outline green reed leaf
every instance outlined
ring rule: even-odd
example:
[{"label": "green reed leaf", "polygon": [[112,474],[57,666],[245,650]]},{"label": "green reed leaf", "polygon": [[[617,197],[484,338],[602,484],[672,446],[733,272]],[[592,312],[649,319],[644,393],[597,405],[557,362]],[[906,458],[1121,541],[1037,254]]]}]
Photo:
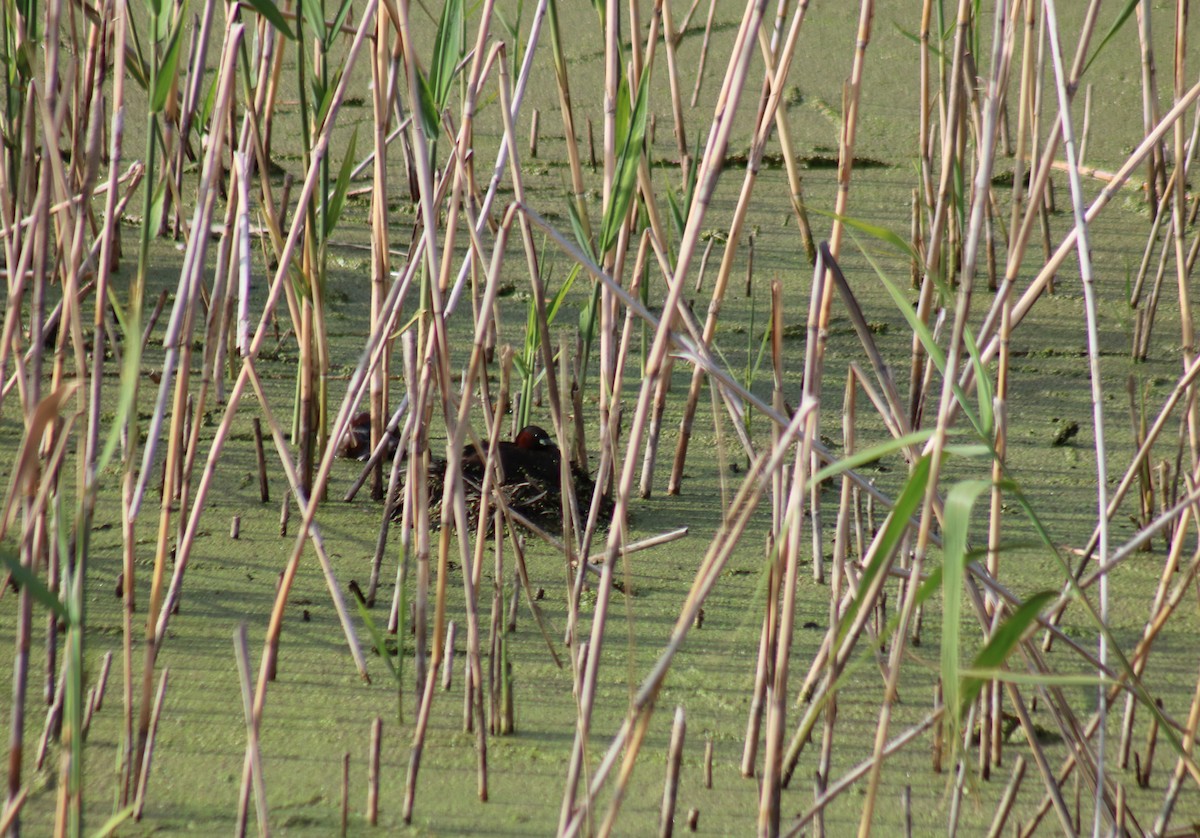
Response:
[{"label": "green reed leaf", "polygon": [[[942,349],[936,342],[930,329],[918,317],[914,309],[898,286],[890,279],[875,260],[861,247],[860,251],[872,266],[899,310],[906,320],[910,328],[920,341],[927,354],[940,374],[946,375],[946,357]],[[956,381],[951,387],[958,405],[981,439],[990,440],[990,433],[985,432],[984,426],[961,387]]]},{"label": "green reed leaf", "polygon": [[325,26],[324,3],[320,0],[300,0],[301,15],[304,25],[308,26],[314,33],[318,33],[318,36],[325,31]]},{"label": "green reed leaf", "polygon": [[964,344],[974,369],[977,388],[977,399],[979,410],[980,430],[989,439],[993,436],[995,428],[994,423],[995,419],[993,410],[994,390],[990,376],[983,361],[980,350],[969,328],[964,328]]},{"label": "green reed leaf", "polygon": [[327,30],[327,35],[326,50],[332,49],[334,42],[346,20],[352,7],[353,0],[343,0],[334,16],[332,24]]},{"label": "green reed leaf", "polygon": [[815,208],[809,208],[809,211],[824,215],[842,222],[847,226],[890,245],[911,258],[918,258],[918,255],[910,243],[888,228],[866,222],[850,216],[840,215],[830,212],[825,212]]},{"label": "green reed leaf", "polygon": [[1108,44],[1124,26],[1139,4],[1140,0],[1127,0],[1126,4],[1118,14],[1110,28],[1098,45],[1084,67],[1083,74],[1087,71]]},{"label": "green reed leaf", "polygon": [[593,261],[598,261],[592,247],[592,244],[587,235],[586,229],[575,201],[568,197],[567,204],[568,214],[575,239],[581,250]]},{"label": "green reed leaf", "polygon": [[815,482],[821,482],[827,479],[838,476],[845,472],[876,461],[885,456],[902,451],[907,447],[923,444],[933,435],[933,429],[924,429],[903,435],[873,446],[859,450],[820,469],[811,479]]},{"label": "green reed leaf", "polygon": [[133,816],[137,808],[137,803],[132,803],[110,816],[98,830],[94,834],[94,838],[107,838],[115,833],[118,828]]},{"label": "green reed leaf", "polygon": [[337,226],[345,201],[355,160],[355,153],[358,129],[357,125],[352,133],[340,167],[337,179],[332,193],[329,197],[326,213],[324,219],[324,235],[329,236]]},{"label": "green reed leaf", "polygon": [[942,581],[943,607],[941,654],[941,678],[945,705],[949,712],[945,718],[953,734],[949,740],[957,743],[961,720],[960,645],[963,640],[960,633],[965,571],[967,559],[967,538],[972,510],[979,495],[991,488],[991,482],[986,480],[971,480],[957,483],[951,489],[945,501],[944,516]]},{"label": "green reed leaf", "polygon": [[149,229],[153,231],[157,231],[161,229],[165,212],[166,202],[167,183],[165,179],[157,184],[154,190],[147,219],[149,223]]},{"label": "green reed leaf", "polygon": [[854,621],[872,583],[888,566],[925,494],[931,470],[931,457],[926,455],[917,461],[886,519],[883,530],[867,560],[867,565],[859,582],[858,593],[844,614],[839,628],[837,644],[839,648]]},{"label": "green reed leaf", "polygon": [[245,0],[259,15],[263,17],[278,31],[291,41],[297,39],[273,0]]},{"label": "green reed leaf", "polygon": [[[643,73],[625,131],[617,134],[621,147],[617,160],[616,179],[604,214],[598,251],[603,255],[615,245],[618,234],[636,190],[637,171],[640,164],[646,127],[649,73]],[[618,101],[618,125],[620,125],[621,100],[619,96]],[[622,88],[628,98],[627,82],[623,81]]]},{"label": "green reed leaf", "polygon": [[463,17],[463,0],[445,0],[435,39],[432,60],[430,68],[430,84],[439,113],[447,102],[451,85],[464,52]]},{"label": "green reed leaf", "polygon": [[370,638],[394,680],[397,676],[396,665],[386,645],[386,637],[384,633],[375,622],[366,603],[359,590],[352,590],[353,595],[357,609]]},{"label": "green reed leaf", "polygon": [[547,309],[547,324],[552,326],[561,306],[565,300],[566,296],[582,269],[581,265],[576,264],[572,268],[566,279],[553,297]]},{"label": "green reed leaf", "polygon": [[[962,683],[960,695],[959,714],[962,717],[988,680],[1000,677],[996,674],[1025,634],[1037,623],[1037,618],[1042,608],[1057,598],[1057,591],[1047,590],[1036,593],[1020,605],[1017,610],[1000,624],[986,645],[977,654],[970,668],[961,671]],[[1097,676],[1087,676],[1094,684]]]},{"label": "green reed leaf", "polygon": [[15,583],[30,594],[37,602],[53,613],[60,619],[66,621],[70,616],[66,607],[59,598],[45,584],[40,578],[22,564],[16,551],[6,545],[0,545],[0,563],[7,567]]},{"label": "green reed leaf", "polygon": [[417,90],[419,98],[419,103],[421,126],[427,139],[432,142],[436,140],[438,133],[438,126],[440,122],[440,110],[435,93],[429,81],[423,72],[419,69],[417,70],[418,80]]},{"label": "green reed leaf", "polygon": [[157,114],[163,110],[173,85],[176,80],[182,40],[181,34],[182,29],[180,16],[170,30],[169,38],[162,60],[156,72],[155,83],[150,102],[150,111]]}]

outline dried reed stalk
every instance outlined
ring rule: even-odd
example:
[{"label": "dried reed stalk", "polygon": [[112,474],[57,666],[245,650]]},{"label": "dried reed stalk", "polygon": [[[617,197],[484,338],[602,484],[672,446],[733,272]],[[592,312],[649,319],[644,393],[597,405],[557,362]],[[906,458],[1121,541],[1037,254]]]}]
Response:
[{"label": "dried reed stalk", "polygon": [[[766,145],[775,126],[782,92],[785,87],[807,6],[803,3],[797,5],[785,44],[780,47],[779,66],[772,71],[769,64],[761,96],[758,121],[749,153],[743,182],[729,227],[722,259],[705,320],[702,340],[706,346],[712,342],[732,270]],[[667,490],[669,494],[679,494],[695,414],[703,381],[703,371],[697,367],[693,373],[676,448],[673,467]],[[770,62],[773,57],[764,50],[764,58]]]},{"label": "dried reed stalk", "polygon": [[[587,800],[577,807],[561,834],[570,836],[578,833],[619,754],[626,753],[626,764],[631,765],[638,752],[632,743],[635,731],[648,723],[656,699],[674,657],[678,653],[704,602],[715,586],[730,556],[742,537],[749,520],[766,489],[766,475],[781,466],[789,446],[785,445],[763,454],[753,464],[735,499],[726,514],[723,525],[710,545],[695,577],[687,599],[677,619],[667,646],[650,672],[643,680],[633,700],[632,709],[595,772],[587,792]],[[811,409],[802,407],[788,425],[785,436],[789,443],[795,441]],[[589,644],[589,659],[594,652]],[[583,666],[585,679],[588,669]]]},{"label": "dried reed stalk", "polygon": [[[259,836],[269,836],[269,821],[265,786],[259,742],[259,724],[255,721],[253,713],[253,690],[249,658],[246,623],[242,621],[235,630],[233,640],[247,733],[247,749],[246,758],[251,769],[249,778],[252,782]],[[236,830],[239,835],[244,835],[248,814],[244,808],[240,808],[236,823]],[[249,789],[243,789],[239,799],[246,802],[249,798]]]},{"label": "dried reed stalk", "polygon": [[[593,619],[589,655],[582,688],[575,743],[567,775],[559,827],[561,833],[571,818],[584,755],[584,744],[589,738],[597,672],[601,655],[614,568],[624,536],[626,515],[634,474],[636,453],[641,447],[650,401],[670,345],[671,317],[665,316],[654,337],[635,413],[631,423],[627,452],[617,490],[613,525],[610,530]],[[752,50],[754,36],[761,22],[764,4],[757,2],[747,6],[726,77],[727,94],[718,108],[698,179],[695,202],[679,247],[679,258],[663,308],[664,315],[677,310],[705,215],[705,208],[711,199],[719,175]]]}]

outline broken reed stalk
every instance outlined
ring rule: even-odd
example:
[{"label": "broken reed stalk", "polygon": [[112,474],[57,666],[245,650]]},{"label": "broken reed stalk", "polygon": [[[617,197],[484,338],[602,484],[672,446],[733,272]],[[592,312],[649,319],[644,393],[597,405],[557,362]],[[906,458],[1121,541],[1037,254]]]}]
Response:
[{"label": "broken reed stalk", "polygon": [[382,738],[382,718],[377,716],[372,720],[368,752],[368,783],[366,819],[369,825],[374,826],[378,823],[380,766],[380,754]]},{"label": "broken reed stalk", "polygon": [[350,805],[349,801],[350,791],[350,770],[351,756],[350,752],[345,752],[342,759],[341,786],[340,827],[340,835],[344,838],[347,834],[348,830]]},{"label": "broken reed stalk", "polygon": [[454,662],[455,642],[457,631],[457,627],[455,621],[451,620],[447,625],[443,658],[446,662],[443,670],[442,687],[443,691],[450,691],[452,684],[452,679]]},{"label": "broken reed stalk", "polygon": [[112,660],[112,651],[107,651],[102,659],[100,671],[95,686],[89,690],[82,730],[86,735],[93,717],[102,707]]},{"label": "broken reed stalk", "polygon": [[1137,782],[1140,788],[1149,788],[1153,766],[1154,753],[1156,748],[1158,729],[1158,719],[1155,715],[1150,721],[1146,736],[1146,743],[1144,751],[1144,757],[1138,760]]},{"label": "broken reed stalk", "polygon": [[12,796],[6,801],[4,809],[0,814],[0,832],[7,833],[15,822],[17,823],[21,810],[28,795],[28,786],[21,788],[16,794]]},{"label": "broken reed stalk", "polygon": [[[829,598],[828,629],[822,649],[832,649],[836,638],[836,627],[841,625],[841,602],[848,555],[849,503],[854,494],[848,478],[844,478],[833,552]],[[816,772],[814,795],[818,799],[827,791],[833,754],[833,741],[838,711],[838,693],[832,690],[826,697],[821,747]],[[846,456],[852,455],[855,449],[856,431],[856,405],[857,381],[862,379],[853,366],[846,382],[843,416],[843,445]],[[789,782],[796,762],[791,753],[796,749],[793,741],[785,760],[781,781],[786,786]],[[834,660],[830,655],[829,660],[828,683],[835,683],[838,675]],[[806,678],[801,694],[808,695],[816,667]],[[817,828],[824,830],[824,811],[816,813]]]},{"label": "broken reed stalk", "polygon": [[[666,67],[669,85],[673,124],[673,132],[675,137],[681,172],[685,179],[689,164],[689,146],[687,140],[686,124],[683,109],[676,49],[682,33],[674,27],[670,3],[664,3],[656,7],[656,12],[660,15],[666,56]],[[697,74],[698,79],[703,72],[701,67]]]},{"label": "broken reed stalk", "polygon": [[673,834],[675,813],[686,728],[684,708],[680,705],[676,707],[667,758],[667,767],[659,823],[659,838],[669,838]]},{"label": "broken reed stalk", "polygon": [[269,503],[269,483],[266,468],[266,463],[260,418],[256,416],[252,419],[256,459],[259,482],[260,498],[262,503]]},{"label": "broken reed stalk", "polygon": [[711,733],[707,733],[705,739],[705,746],[703,768],[703,780],[705,789],[709,789],[713,788],[712,775],[713,758],[714,748],[713,737]]}]

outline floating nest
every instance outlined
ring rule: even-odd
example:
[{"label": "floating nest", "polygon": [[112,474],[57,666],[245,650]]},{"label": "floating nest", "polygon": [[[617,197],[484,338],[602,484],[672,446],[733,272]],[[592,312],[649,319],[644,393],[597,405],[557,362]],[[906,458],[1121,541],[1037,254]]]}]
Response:
[{"label": "floating nest", "polygon": [[[506,474],[504,482],[497,487],[493,481],[493,495],[489,504],[489,516],[498,511],[498,495],[513,515],[513,522],[523,527],[522,518],[552,536],[560,535],[562,528],[563,497],[558,480],[541,479],[524,475],[515,479]],[[464,462],[463,482],[469,528],[477,530],[483,480],[482,468],[476,473]],[[580,525],[585,527],[596,484],[579,469],[572,467],[573,484]],[[436,526],[440,524],[444,481],[445,463],[438,461],[432,465],[429,479],[430,521]],[[614,505],[609,496],[603,495],[597,521],[600,528],[606,528],[611,517]],[[488,521],[488,534],[492,532],[494,522]]]},{"label": "floating nest", "polygon": [[[544,428],[532,425],[523,428],[514,440],[498,442],[493,456],[503,478],[498,482],[493,476],[489,515],[497,509],[501,500],[513,514],[514,522],[521,526],[526,522],[552,535],[562,532],[561,452]],[[489,451],[485,442],[483,452],[469,446],[462,454],[462,478],[470,529],[477,529],[481,497]],[[366,461],[369,454],[369,421],[364,413],[354,418],[338,453],[345,457]],[[443,460],[432,460],[428,480],[429,519],[435,527],[440,525],[447,463]],[[585,525],[596,486],[586,472],[571,464],[572,481],[581,527]],[[600,528],[606,527],[611,517],[614,505],[606,494],[601,498],[598,519]],[[399,506],[392,515],[397,521],[403,513]],[[488,532],[492,531],[493,523],[488,521]]]}]

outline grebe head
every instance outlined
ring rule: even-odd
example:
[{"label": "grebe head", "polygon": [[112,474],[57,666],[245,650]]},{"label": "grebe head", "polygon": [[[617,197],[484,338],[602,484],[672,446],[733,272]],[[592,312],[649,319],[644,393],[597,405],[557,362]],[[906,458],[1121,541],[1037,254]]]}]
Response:
[{"label": "grebe head", "polygon": [[548,432],[539,426],[530,425],[523,428],[518,434],[515,440],[517,447],[528,450],[556,450],[557,447]]}]

